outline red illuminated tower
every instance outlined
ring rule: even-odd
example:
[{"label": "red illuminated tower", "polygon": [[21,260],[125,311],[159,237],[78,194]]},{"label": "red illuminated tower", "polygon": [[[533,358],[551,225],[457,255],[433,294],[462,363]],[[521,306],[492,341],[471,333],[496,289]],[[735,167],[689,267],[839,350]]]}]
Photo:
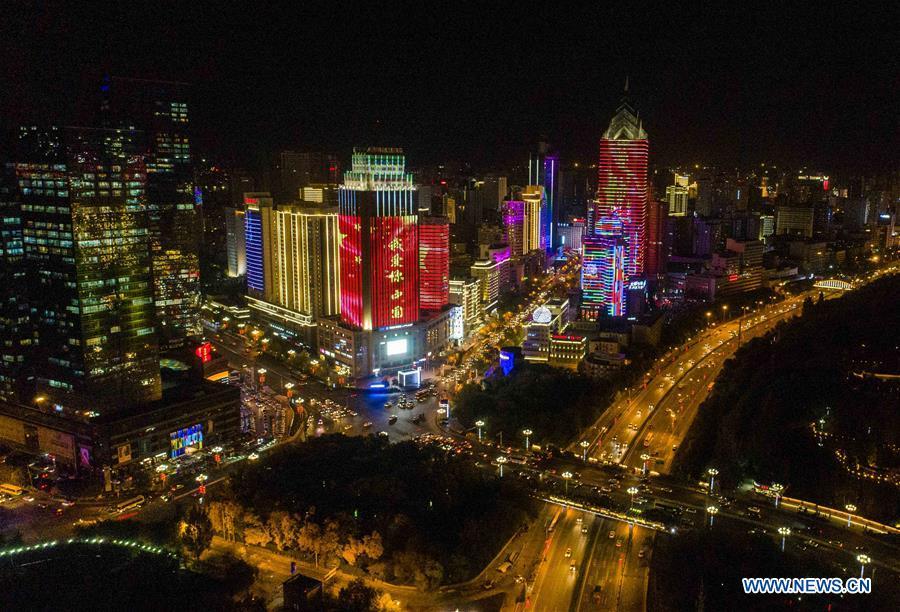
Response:
[{"label": "red illuminated tower", "polygon": [[637,115],[628,102],[626,81],[625,97],[600,142],[597,200],[594,219],[615,216],[622,220],[624,237],[626,241],[624,267],[626,276],[629,280],[642,275],[645,270],[648,193],[648,138]]},{"label": "red illuminated tower", "polygon": [[449,302],[449,243],[450,235],[448,219],[439,217],[424,217],[420,220],[419,229],[419,273],[420,277],[419,304],[421,310],[439,310]]},{"label": "red illuminated tower", "polygon": [[645,271],[648,278],[665,274],[666,270],[667,259],[664,241],[666,221],[668,217],[668,202],[651,200],[648,205],[647,228],[647,247],[645,263]]},{"label": "red illuminated tower", "polygon": [[405,171],[405,158],[401,149],[371,148],[365,151],[354,151],[351,170],[346,172],[339,193],[339,229],[342,239],[340,249],[341,319],[349,325],[366,331],[413,323],[419,319],[419,263],[417,221],[412,174]]}]

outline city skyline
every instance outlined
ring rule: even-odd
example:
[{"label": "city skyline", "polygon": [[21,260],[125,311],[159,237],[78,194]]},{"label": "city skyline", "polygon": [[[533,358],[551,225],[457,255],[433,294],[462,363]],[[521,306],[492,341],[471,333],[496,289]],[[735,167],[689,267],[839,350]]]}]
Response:
[{"label": "city skyline", "polygon": [[15,4],[0,19],[0,398],[0,608],[357,612],[460,610],[491,612],[897,609],[900,601],[900,337],[900,167],[894,6],[872,11],[867,7],[698,6],[450,5],[96,4]]}]

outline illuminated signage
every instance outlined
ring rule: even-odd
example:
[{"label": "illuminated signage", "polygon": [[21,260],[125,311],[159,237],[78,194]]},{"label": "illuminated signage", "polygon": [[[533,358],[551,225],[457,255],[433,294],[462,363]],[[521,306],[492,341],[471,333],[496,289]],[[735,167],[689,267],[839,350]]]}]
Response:
[{"label": "illuminated signage", "polygon": [[198,423],[187,428],[178,430],[170,433],[170,456],[174,458],[203,448],[203,425]]},{"label": "illuminated signage", "polygon": [[405,338],[386,342],[386,356],[404,355],[407,352],[408,340]]},{"label": "illuminated signage", "polygon": [[728,276],[728,278],[729,282],[733,282],[737,280],[739,276],[738,274],[732,274]]},{"label": "illuminated signage", "polygon": [[209,362],[212,358],[212,348],[210,342],[203,343],[195,349],[195,354],[201,361],[201,363],[205,363]]},{"label": "illuminated signage", "polygon": [[642,290],[646,288],[646,280],[640,280],[636,281],[629,282],[628,289],[631,290]]}]

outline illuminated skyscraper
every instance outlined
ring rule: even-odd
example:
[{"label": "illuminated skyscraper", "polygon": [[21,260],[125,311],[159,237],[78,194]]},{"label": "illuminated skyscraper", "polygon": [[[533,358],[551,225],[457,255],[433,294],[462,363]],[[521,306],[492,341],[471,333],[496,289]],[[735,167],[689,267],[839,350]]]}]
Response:
[{"label": "illuminated skyscraper", "polygon": [[559,209],[560,205],[559,196],[559,159],[557,155],[550,153],[550,147],[548,143],[540,142],[537,151],[530,156],[529,163],[529,185],[541,185],[544,189],[544,196],[546,203],[544,208],[541,229],[544,248],[553,248],[558,241],[554,235],[554,229],[559,219]]},{"label": "illuminated skyscraper", "polygon": [[23,230],[15,163],[0,165],[0,339],[0,400],[17,400],[23,391],[25,360],[30,347],[34,344],[29,322],[28,279],[24,262]]},{"label": "illuminated skyscraper", "polygon": [[271,255],[266,251],[271,249],[272,241],[271,233],[272,223],[272,197],[266,192],[253,192],[244,194],[245,251],[246,279],[248,294],[257,298],[264,298],[272,291],[271,266]]},{"label": "illuminated skyscraper", "polygon": [[667,252],[665,248],[665,231],[667,220],[668,202],[654,200],[649,202],[648,206],[647,229],[647,245],[645,271],[648,278],[665,273],[667,262]]},{"label": "illuminated skyscraper", "polygon": [[202,238],[201,199],[195,193],[188,127],[188,86],[183,83],[114,77],[102,83],[103,105],[107,127],[119,129],[136,128],[140,152],[146,156],[146,199],[150,222],[150,241],[153,259],[154,300],[161,335],[168,346],[181,345],[185,337],[199,332],[200,284],[199,260],[200,244]]},{"label": "illuminated skyscraper", "polygon": [[273,213],[273,240],[272,291],[267,292],[275,303],[295,313],[312,324],[314,320],[324,316],[332,316],[340,313],[340,279],[338,217],[336,208],[280,206]]},{"label": "illuminated skyscraper", "polygon": [[245,217],[245,210],[241,208],[225,208],[226,247],[227,276],[232,278],[245,275],[246,271]]},{"label": "illuminated skyscraper", "polygon": [[146,199],[147,171],[138,136],[133,131],[78,128],[40,130],[31,127],[20,132],[21,160],[14,168],[21,203],[25,268],[30,278],[28,300],[37,341],[32,362],[38,391],[61,405],[104,409],[159,399],[161,391],[157,333],[154,308],[148,207]]},{"label": "illuminated skyscraper", "polygon": [[595,234],[584,238],[582,250],[582,269],[581,273],[582,299],[582,317],[595,320],[601,312],[611,316],[620,316],[624,314],[623,300],[625,280],[624,271],[624,262],[626,251],[626,242],[623,237],[623,222],[615,217],[605,217],[597,220]]},{"label": "illuminated skyscraper", "polygon": [[503,223],[506,236],[506,240],[510,247],[510,257],[517,258],[524,254],[524,233],[525,203],[520,200],[509,200],[504,202],[503,209]]},{"label": "illuminated skyscraper", "polygon": [[350,170],[346,172],[339,193],[339,226],[342,239],[340,250],[341,288],[341,318],[348,325],[367,330],[414,323],[418,318],[419,263],[417,222],[413,178],[405,169],[405,158],[401,149],[371,148],[365,151],[354,151]]},{"label": "illuminated skyscraper", "polygon": [[689,187],[688,182],[690,178],[686,175],[680,175],[674,172],[674,184],[666,187],[666,200],[668,204],[668,216],[674,217],[686,215],[689,195]]},{"label": "illuminated skyscraper", "polygon": [[446,218],[434,217],[424,217],[420,219],[419,230],[419,273],[420,277],[419,306],[421,310],[438,310],[449,303],[449,257],[450,241],[449,222]]},{"label": "illuminated skyscraper", "polygon": [[626,243],[624,267],[626,278],[630,279],[644,274],[646,245],[646,227],[648,196],[647,179],[648,157],[648,138],[635,112],[625,97],[600,142],[597,198],[595,216],[597,230],[600,218],[616,216],[621,220]]},{"label": "illuminated skyscraper", "polygon": [[547,249],[545,224],[547,220],[546,213],[547,208],[546,193],[543,187],[539,185],[529,185],[522,191],[522,198],[524,202],[523,241],[523,252],[527,253],[534,250],[542,250]]}]

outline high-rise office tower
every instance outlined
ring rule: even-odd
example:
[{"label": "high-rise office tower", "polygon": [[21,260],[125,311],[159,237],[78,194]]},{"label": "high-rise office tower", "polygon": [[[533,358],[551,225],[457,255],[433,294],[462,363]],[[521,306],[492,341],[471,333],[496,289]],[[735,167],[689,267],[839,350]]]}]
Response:
[{"label": "high-rise office tower", "polygon": [[423,310],[438,310],[449,303],[449,260],[450,241],[449,222],[446,218],[434,217],[422,217],[419,224],[419,276],[420,280],[419,295],[419,307]]},{"label": "high-rise office tower", "polygon": [[340,313],[340,278],[339,241],[337,208],[288,206],[280,206],[272,212],[272,248],[272,290],[265,292],[271,301],[300,315],[310,322],[324,316],[332,316]]},{"label": "high-rise office tower", "polygon": [[412,175],[406,171],[402,149],[386,148],[371,148],[364,151],[354,151],[350,170],[345,173],[339,194],[339,225],[342,238],[340,249],[341,291],[341,319],[348,325],[365,330],[376,329],[416,322],[418,318],[419,263],[417,218]]},{"label": "high-rise office tower", "polygon": [[543,219],[541,227],[543,248],[549,249],[556,246],[557,241],[553,234],[554,228],[559,219],[559,197],[560,192],[559,175],[559,159],[557,155],[551,152],[550,145],[545,142],[540,142],[536,152],[531,155],[529,161],[529,185],[539,185],[543,187],[546,205],[543,211]]},{"label": "high-rise office tower", "polygon": [[0,168],[0,340],[0,400],[16,400],[21,396],[25,386],[24,370],[26,357],[34,339],[29,321],[28,282],[24,261],[23,230],[15,163],[8,163]]},{"label": "high-rise office tower", "polygon": [[270,252],[273,242],[271,234],[273,225],[272,220],[273,202],[269,192],[251,192],[244,194],[244,208],[246,280],[248,294],[256,298],[265,298],[273,289],[271,264],[272,260]]},{"label": "high-rise office tower", "polygon": [[506,240],[510,247],[510,257],[517,258],[525,254],[524,245],[524,235],[525,203],[521,200],[506,200],[503,206],[503,222]]},{"label": "high-rise office tower", "polygon": [[28,301],[37,340],[32,360],[38,392],[64,406],[100,409],[159,399],[161,391],[150,238],[151,221],[147,196],[148,174],[141,135],[133,131],[78,128],[42,131],[29,128],[20,132],[21,161],[15,164],[15,178],[21,203],[25,270],[29,276]]},{"label": "high-rise office tower", "polygon": [[473,182],[469,191],[469,201],[467,205],[471,207],[471,213],[467,213],[471,222],[477,225],[485,221],[496,223],[500,218],[500,213],[503,202],[508,193],[507,180],[505,176],[487,175],[482,179]]},{"label": "high-rise office tower", "polygon": [[588,319],[596,319],[601,312],[611,316],[620,316],[625,313],[623,301],[625,281],[624,261],[626,256],[627,244],[623,236],[624,223],[616,217],[605,217],[597,220],[595,234],[584,238],[582,250],[582,270],[581,275],[582,297],[581,307],[583,316]]},{"label": "high-rise office tower", "polygon": [[245,212],[244,208],[225,208],[226,251],[227,276],[233,278],[246,274]]},{"label": "high-rise office tower", "polygon": [[199,258],[202,229],[199,198],[195,196],[193,168],[188,130],[188,86],[183,83],[114,77],[104,81],[101,87],[104,98],[102,107],[107,128],[137,128],[138,148],[146,157],[146,201],[150,222],[150,238],[153,260],[153,279],[154,301],[162,339],[169,346],[179,346],[186,336],[199,332],[200,281]]},{"label": "high-rise office tower", "polygon": [[601,218],[615,216],[621,220],[626,243],[624,269],[628,280],[644,273],[646,245],[646,224],[648,197],[648,137],[637,115],[628,101],[626,84],[626,96],[622,101],[601,140],[598,168],[598,184],[595,219],[595,232]]},{"label": "high-rise office tower", "polygon": [[666,270],[667,254],[664,247],[669,204],[665,201],[659,201],[653,200],[648,203],[647,228],[647,244],[645,270],[648,277],[664,274]]},{"label": "high-rise office tower", "polygon": [[522,192],[522,198],[524,202],[523,243],[523,251],[527,253],[534,250],[542,250],[547,248],[546,240],[547,234],[545,229],[547,204],[544,187],[537,185],[528,185]]},{"label": "high-rise office tower", "polygon": [[668,216],[684,216],[687,214],[688,194],[689,190],[688,183],[689,177],[686,175],[680,175],[674,172],[674,184],[666,187],[666,199],[668,206]]}]

